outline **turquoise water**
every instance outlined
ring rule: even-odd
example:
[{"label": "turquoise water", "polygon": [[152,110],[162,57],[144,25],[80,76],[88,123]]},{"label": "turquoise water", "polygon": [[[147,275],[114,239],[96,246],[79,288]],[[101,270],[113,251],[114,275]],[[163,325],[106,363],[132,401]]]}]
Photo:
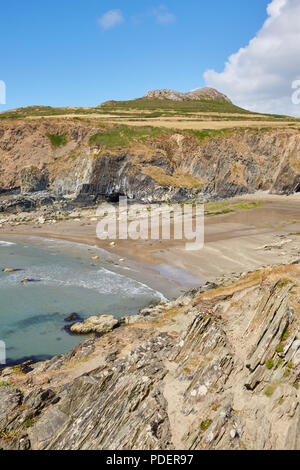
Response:
[{"label": "turquoise water", "polygon": [[[27,239],[10,239],[0,240],[0,339],[6,343],[7,363],[18,363],[28,358],[43,359],[67,352],[85,338],[71,335],[63,328],[68,324],[63,320],[72,313],[76,313],[85,318],[92,315],[112,314],[118,317],[136,313],[151,302],[160,300],[164,296],[130,277],[130,269],[123,268],[123,273],[112,271],[110,255],[103,250],[92,249],[85,246],[51,240]],[[1,270],[8,267],[18,270],[12,273],[5,273]],[[21,284],[23,279],[31,279],[36,282]],[[91,261],[93,255],[101,256],[99,261]]]}]

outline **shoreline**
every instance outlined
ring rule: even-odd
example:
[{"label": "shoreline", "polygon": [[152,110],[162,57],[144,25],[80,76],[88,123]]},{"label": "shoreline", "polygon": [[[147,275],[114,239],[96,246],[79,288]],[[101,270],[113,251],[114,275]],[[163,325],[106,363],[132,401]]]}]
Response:
[{"label": "shoreline", "polygon": [[[259,268],[268,264],[277,264],[281,261],[287,263],[297,251],[298,240],[289,241],[289,234],[300,232],[300,193],[289,196],[281,196],[262,193],[258,193],[211,203],[211,207],[224,205],[235,209],[230,213],[217,213],[212,216],[205,216],[205,244],[203,250],[191,252],[185,250],[185,241],[163,240],[156,241],[148,240],[116,240],[113,247],[111,240],[102,241],[96,237],[96,223],[91,214],[86,218],[65,220],[52,224],[39,225],[34,223],[20,224],[10,228],[1,226],[0,231],[0,236],[22,236],[61,240],[87,245],[95,249],[103,249],[116,258],[124,259],[124,263],[138,263],[143,269],[157,275],[161,272],[164,279],[173,280],[187,289],[216,278],[234,272],[241,272]],[[255,202],[261,204],[256,207],[248,209],[247,204]],[[288,241],[282,244],[284,250],[278,249],[280,243],[285,237]],[[167,267],[174,268],[170,279]],[[271,249],[262,249],[266,245],[271,245]],[[195,285],[191,281],[190,275],[194,277]]]},{"label": "shoreline", "polygon": [[[147,287],[162,296],[162,300],[170,300],[174,299],[192,287],[198,287],[202,282],[187,271],[182,270],[178,270],[181,276],[180,281],[173,270],[171,265],[159,265],[149,263],[136,257],[119,258],[123,255],[123,250],[109,250],[96,240],[88,239],[58,235],[48,233],[38,234],[30,232],[1,232],[0,237],[6,241],[11,241],[18,242],[32,239],[52,242],[61,241],[69,244],[70,255],[75,255],[76,245],[86,248],[89,253],[86,253],[92,263],[100,262],[99,266],[112,272],[130,278]],[[100,255],[98,260],[93,260],[93,257]],[[168,276],[168,268],[170,268],[172,275]],[[166,269],[160,267],[164,266]]]}]

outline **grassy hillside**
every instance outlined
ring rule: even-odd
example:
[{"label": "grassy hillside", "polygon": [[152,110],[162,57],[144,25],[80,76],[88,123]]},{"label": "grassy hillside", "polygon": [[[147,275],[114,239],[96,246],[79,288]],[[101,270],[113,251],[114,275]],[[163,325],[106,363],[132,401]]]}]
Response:
[{"label": "grassy hillside", "polygon": [[195,100],[177,101],[166,99],[143,98],[127,101],[109,101],[100,105],[100,109],[102,109],[110,112],[113,111],[136,110],[143,111],[152,111],[159,110],[162,112],[171,111],[180,114],[199,112],[235,113],[244,114],[253,114],[246,110],[224,100]]},{"label": "grassy hillside", "polygon": [[92,114],[97,115],[109,114],[113,116],[126,117],[152,118],[166,116],[172,116],[176,115],[181,116],[187,115],[191,113],[223,113],[247,115],[252,113],[236,106],[223,100],[206,100],[184,101],[178,102],[171,100],[163,100],[148,98],[143,98],[129,101],[111,101],[104,103],[100,106],[95,108],[52,107],[48,106],[32,106],[9,111],[0,114],[0,118],[19,118],[34,117],[57,116],[70,114],[81,115],[88,115]]},{"label": "grassy hillside", "polygon": [[195,131],[217,130],[239,128],[257,128],[291,126],[300,127],[300,119],[294,117],[256,113],[248,111],[222,99],[218,100],[192,100],[176,101],[168,99],[159,99],[146,97],[128,101],[108,101],[97,107],[65,107],[33,106],[7,111],[0,114],[0,120],[13,119],[38,119],[47,117],[52,118],[61,118],[78,119],[101,124],[108,123],[109,126],[119,124],[130,126],[150,126],[158,128],[185,130],[191,129]]}]

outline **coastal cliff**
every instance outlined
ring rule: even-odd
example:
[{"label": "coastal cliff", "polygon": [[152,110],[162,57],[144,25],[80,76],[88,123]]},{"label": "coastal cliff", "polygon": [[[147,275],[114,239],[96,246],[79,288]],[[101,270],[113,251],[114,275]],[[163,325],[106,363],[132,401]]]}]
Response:
[{"label": "coastal cliff", "polygon": [[66,355],[56,357],[49,361],[4,369],[0,377],[0,449],[147,449],[300,449],[300,398],[299,394],[300,364],[299,286],[300,266],[295,264],[268,268],[229,278],[222,284],[208,283],[200,288],[192,290],[174,301],[163,303],[142,311],[128,323],[103,336],[86,341]]},{"label": "coastal cliff", "polygon": [[196,198],[218,198],[263,191],[279,194],[289,194],[300,190],[300,135],[298,129],[249,129],[213,131],[174,131],[149,127],[105,126],[87,121],[44,119],[31,121],[17,120],[0,123],[0,188],[3,199],[22,190],[23,195],[38,191],[43,191],[42,197],[66,198],[91,203],[105,199],[116,201],[121,194],[142,202],[181,201]]}]

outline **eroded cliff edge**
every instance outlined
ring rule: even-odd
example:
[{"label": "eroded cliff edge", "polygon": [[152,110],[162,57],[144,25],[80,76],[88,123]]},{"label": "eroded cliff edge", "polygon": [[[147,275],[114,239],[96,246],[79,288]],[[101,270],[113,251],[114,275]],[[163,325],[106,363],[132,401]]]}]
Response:
[{"label": "eroded cliff edge", "polygon": [[300,266],[295,264],[266,268],[229,279],[221,285],[209,283],[198,289],[194,289],[178,299],[143,311],[127,324],[99,338],[86,341],[67,354],[33,366],[33,370],[23,367],[3,369],[1,377],[0,398],[0,447],[14,449],[268,449],[300,449],[300,397],[299,393],[300,365],[300,329],[299,290]]},{"label": "eroded cliff edge", "polygon": [[240,194],[264,191],[281,194],[289,194],[300,190],[300,134],[298,129],[249,129],[214,131],[174,131],[145,127],[108,126],[86,121],[45,119],[47,120],[19,120],[0,123],[0,187],[3,197],[22,187],[24,193],[43,191],[43,197],[61,197],[93,203],[103,199],[117,200],[120,194],[136,200],[151,202],[175,200],[181,201],[196,197],[228,197]]}]

